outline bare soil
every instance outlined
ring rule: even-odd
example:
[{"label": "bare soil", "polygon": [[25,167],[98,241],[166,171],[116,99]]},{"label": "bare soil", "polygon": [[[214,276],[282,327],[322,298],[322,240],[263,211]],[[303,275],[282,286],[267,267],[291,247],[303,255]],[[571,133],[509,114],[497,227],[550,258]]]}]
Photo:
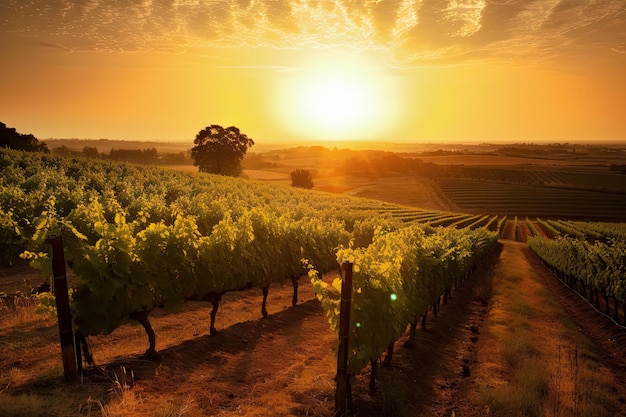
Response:
[{"label": "bare soil", "polygon": [[[292,287],[271,288],[268,309],[271,317],[262,320],[260,312],[261,292],[257,289],[227,294],[218,313],[218,335],[210,336],[208,330],[209,304],[189,303],[177,314],[156,313],[153,319],[161,361],[149,361],[141,358],[148,341],[139,326],[123,326],[109,335],[89,338],[97,364],[79,384],[62,383],[58,331],[54,320],[30,316],[22,312],[0,312],[0,403],[27,395],[45,399],[60,397],[63,404],[47,403],[48,410],[23,415],[49,415],[50,409],[61,415],[109,415],[140,416],[157,415],[156,410],[173,410],[172,415],[197,416],[329,416],[333,415],[336,336],[329,328],[323,311],[306,282],[301,284],[298,306],[291,307]],[[354,415],[364,417],[389,415],[449,417],[453,411],[459,416],[483,416],[486,411],[477,399],[480,383],[494,383],[503,375],[489,366],[493,347],[482,342],[484,326],[499,309],[488,303],[489,289],[481,286],[486,277],[516,271],[519,291],[540,312],[539,291],[548,290],[573,319],[581,333],[594,341],[599,357],[598,369],[614,382],[610,395],[624,406],[617,415],[626,415],[626,336],[623,330],[607,322],[554,278],[522,243],[502,239],[491,259],[475,272],[472,280],[479,284],[476,290],[467,283],[454,291],[453,297],[436,318],[429,316],[427,330],[418,330],[416,348],[405,347],[406,337],[396,343],[392,368],[381,368],[378,388],[373,394],[368,390],[369,368],[355,378],[353,390]],[[533,322],[545,361],[555,357],[554,347],[566,345],[558,320],[544,314],[537,314]],[[29,277],[23,269],[21,275],[7,280],[22,282]]]}]

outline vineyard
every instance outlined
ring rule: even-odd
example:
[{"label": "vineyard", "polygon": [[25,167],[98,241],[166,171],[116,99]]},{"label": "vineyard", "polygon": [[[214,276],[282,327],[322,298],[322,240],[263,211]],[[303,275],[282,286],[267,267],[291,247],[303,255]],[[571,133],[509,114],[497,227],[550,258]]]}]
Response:
[{"label": "vineyard", "polygon": [[[371,271],[364,275],[357,273],[358,294],[367,294],[362,308],[355,302],[355,311],[366,311],[382,320],[371,330],[369,320],[363,321],[361,332],[385,329],[387,321],[395,323],[392,333],[384,337],[385,348],[399,337],[401,326],[411,322],[413,327],[432,308],[436,312],[439,296],[450,292],[452,285],[462,279],[497,238],[497,233],[480,226],[470,232],[432,227],[445,224],[498,226],[497,218],[443,213],[429,213],[348,197],[344,198],[216,176],[198,176],[146,167],[3,151],[1,162],[5,174],[1,193],[5,262],[15,262],[18,253],[47,276],[51,275],[51,257],[46,251],[49,235],[63,235],[65,256],[76,278],[72,285],[71,302],[76,329],[84,336],[106,334],[131,321],[139,321],[150,339],[146,357],[157,358],[156,337],[148,316],[157,307],[173,313],[189,300],[209,301],[213,306],[210,328],[212,333],[219,300],[227,292],[257,287],[263,290],[262,316],[268,316],[265,306],[269,285],[290,282],[294,285],[293,305],[297,300],[298,279],[309,270],[318,289],[318,297],[328,309],[331,328],[336,328],[332,296],[319,277],[332,270],[344,259],[353,260],[359,271]],[[358,348],[361,365],[353,368],[354,373],[381,354],[380,344],[366,344]],[[398,299],[382,313],[368,308],[368,297],[389,296],[393,292]],[[423,224],[409,226],[422,218]]]},{"label": "vineyard", "polygon": [[[353,286],[348,337],[348,374],[355,378],[369,366],[369,390],[376,391],[378,362],[391,366],[395,345],[409,327],[408,345],[420,344],[415,336],[418,326],[426,328],[428,315],[438,316],[441,305],[449,302],[457,288],[471,281],[471,275],[490,252],[499,237],[512,233],[515,240],[522,225],[529,236],[529,246],[568,282],[601,306],[616,321],[625,322],[624,231],[606,224],[561,220],[510,217],[506,200],[489,214],[473,214],[421,209],[373,200],[273,185],[258,181],[175,171],[146,166],[0,150],[0,249],[4,266],[28,262],[46,277],[52,276],[52,260],[49,251],[49,236],[62,236],[69,273],[70,299],[74,328],[88,365],[95,365],[88,348],[88,338],[104,338],[130,323],[140,323],[149,342],[143,358],[161,361],[158,329],[149,318],[164,317],[206,305],[207,328],[212,336],[220,330],[219,306],[237,294],[262,294],[256,315],[267,318],[272,291],[284,296],[289,285],[289,305],[297,305],[299,285],[310,281],[302,291],[313,291],[328,322],[328,331],[339,332],[342,279],[335,275],[344,261],[353,265]],[[442,187],[462,207],[460,194],[451,183]],[[312,306],[298,306],[311,314],[316,314]],[[33,302],[50,303],[44,295]],[[488,195],[483,197],[491,204],[496,203]]]}]

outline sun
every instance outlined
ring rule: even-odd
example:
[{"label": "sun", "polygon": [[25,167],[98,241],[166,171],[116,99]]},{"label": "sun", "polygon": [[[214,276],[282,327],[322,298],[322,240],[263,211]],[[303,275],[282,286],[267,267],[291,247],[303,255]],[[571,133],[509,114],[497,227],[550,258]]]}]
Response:
[{"label": "sun", "polygon": [[392,94],[387,81],[369,67],[358,65],[349,66],[344,63],[339,65],[314,66],[294,73],[284,81],[283,88],[280,95],[280,117],[288,129],[300,136],[320,140],[340,140],[371,139],[382,132],[391,123],[393,104]]},{"label": "sun", "polygon": [[377,113],[375,92],[363,77],[344,71],[326,71],[306,78],[301,85],[299,94],[299,105],[296,110],[300,112],[299,116],[307,125],[315,125],[317,129],[338,133],[348,133],[371,120]]}]

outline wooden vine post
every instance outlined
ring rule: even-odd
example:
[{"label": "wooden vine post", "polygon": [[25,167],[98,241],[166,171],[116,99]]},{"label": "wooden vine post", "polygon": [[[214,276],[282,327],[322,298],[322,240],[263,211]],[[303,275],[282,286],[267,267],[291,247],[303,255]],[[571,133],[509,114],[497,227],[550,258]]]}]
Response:
[{"label": "wooden vine post", "polygon": [[352,276],[353,264],[345,260],[342,265],[342,284],[340,306],[339,331],[339,341],[336,383],[335,408],[335,416],[344,416],[351,410],[351,390],[348,372],[348,361],[349,343],[350,321],[352,287]]},{"label": "wooden vine post", "polygon": [[69,300],[63,244],[61,236],[50,235],[48,239],[52,250],[52,264],[54,280],[54,291],[60,335],[60,341],[65,380],[69,381],[76,381],[78,377],[77,365],[74,344],[74,337],[72,327],[72,320]]}]

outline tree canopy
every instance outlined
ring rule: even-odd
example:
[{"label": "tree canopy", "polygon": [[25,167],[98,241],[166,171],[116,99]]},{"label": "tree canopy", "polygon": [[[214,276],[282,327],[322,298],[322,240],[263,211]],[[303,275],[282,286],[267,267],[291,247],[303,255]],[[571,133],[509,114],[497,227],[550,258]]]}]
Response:
[{"label": "tree canopy", "polygon": [[290,173],[291,180],[292,182],[292,186],[300,188],[308,189],[312,189],[314,185],[311,172],[309,170],[301,169],[296,169]]},{"label": "tree canopy", "polygon": [[26,151],[32,151],[49,153],[49,150],[47,146],[44,142],[40,142],[31,134],[21,134],[17,132],[15,128],[8,128],[5,123],[0,122],[0,147],[8,148]]},{"label": "tree canopy", "polygon": [[191,156],[194,161],[194,165],[198,166],[200,172],[211,173],[230,176],[239,176],[242,171],[241,162],[248,148],[254,145],[254,141],[246,135],[241,132],[238,128],[233,126],[225,128],[219,125],[211,125],[200,131],[197,135],[194,141],[195,146],[191,149]]}]

